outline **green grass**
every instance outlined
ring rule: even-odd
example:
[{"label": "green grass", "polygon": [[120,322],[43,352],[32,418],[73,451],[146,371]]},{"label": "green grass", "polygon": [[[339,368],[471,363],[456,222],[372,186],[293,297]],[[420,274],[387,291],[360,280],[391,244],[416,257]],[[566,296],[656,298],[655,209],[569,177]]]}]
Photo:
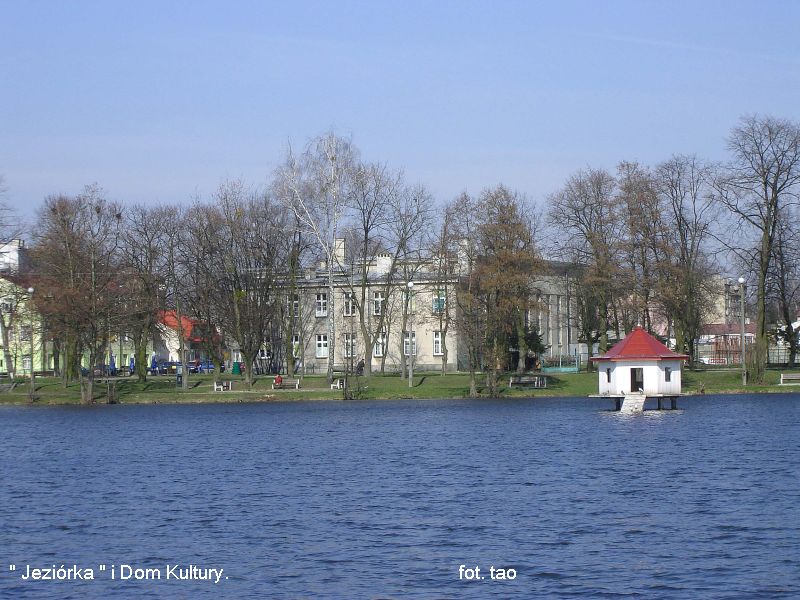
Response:
[{"label": "green grass", "polygon": [[[247,390],[243,377],[227,375],[222,378],[234,381],[234,390],[229,392],[213,392],[213,375],[189,375],[189,390],[177,389],[174,376],[151,377],[144,383],[140,383],[134,378],[118,378],[117,385],[119,401],[123,403],[184,403],[289,400],[294,399],[343,400],[343,390],[331,390],[324,376],[308,376],[304,378],[301,390],[271,390],[272,376],[257,377],[253,390]],[[415,373],[413,387],[409,388],[407,380],[395,374],[385,375],[376,374],[369,378],[351,379],[351,386],[357,398],[367,399],[438,398],[459,398],[469,396],[469,375],[463,373],[449,374],[443,378],[439,372],[427,373]],[[742,386],[740,370],[726,371],[714,369],[702,371],[683,371],[683,390],[686,394],[791,391],[799,388],[778,386],[781,370],[767,371],[767,384]],[[500,377],[500,395],[504,397],[525,397],[586,396],[597,393],[597,373],[555,374],[549,378],[549,387],[545,390],[521,387],[507,388],[508,376]],[[77,382],[64,387],[59,379],[39,377],[36,381],[36,404],[80,404],[80,387]],[[29,402],[29,381],[19,380],[17,387],[11,392],[0,393],[0,403],[12,403],[23,404]],[[95,402],[106,403],[106,384],[95,384]],[[478,377],[478,392],[485,395],[483,376]]]}]

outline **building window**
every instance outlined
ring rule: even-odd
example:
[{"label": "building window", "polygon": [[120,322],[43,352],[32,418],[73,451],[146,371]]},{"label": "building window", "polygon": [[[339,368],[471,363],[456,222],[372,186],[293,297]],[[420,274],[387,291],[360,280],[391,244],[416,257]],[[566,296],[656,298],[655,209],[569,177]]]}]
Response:
[{"label": "building window", "polygon": [[356,334],[352,333],[344,333],[344,358],[353,358],[355,355],[355,350]]},{"label": "building window", "polygon": [[432,312],[435,314],[440,314],[445,311],[446,303],[446,296],[445,292],[439,291],[432,299]]},{"label": "building window", "polygon": [[608,368],[606,370],[607,383],[611,383],[611,370],[612,369]]},{"label": "building window", "polygon": [[665,372],[664,370],[665,376],[665,382],[671,382],[671,380],[672,368],[668,367],[665,367]]},{"label": "building window", "polygon": [[290,316],[297,318],[300,316],[300,306],[299,299],[298,295],[291,295],[287,300]]},{"label": "building window", "polygon": [[328,358],[328,338],[327,334],[318,334],[316,337],[316,358]]},{"label": "building window", "polygon": [[416,338],[415,331],[410,331],[410,336],[408,331],[403,332],[404,340],[403,350],[405,356],[409,356],[410,354],[417,355]]},{"label": "building window", "polygon": [[384,292],[373,292],[373,315],[380,316],[383,312],[385,297]]},{"label": "building window", "polygon": [[301,352],[300,335],[295,333],[292,337],[292,350],[293,358],[297,359],[301,357]]},{"label": "building window", "polygon": [[385,331],[379,334],[375,342],[374,349],[374,357],[383,357],[386,349],[387,335]]},{"label": "building window", "polygon": [[32,362],[30,355],[27,355],[23,357],[22,364],[23,370],[28,371],[30,371]]},{"label": "building window", "polygon": [[410,289],[405,289],[404,292],[404,299],[406,307],[408,313],[414,312],[415,308],[414,307],[414,292]]},{"label": "building window", "polygon": [[383,292],[372,292],[372,314],[378,317],[383,314],[383,307],[386,297]]},{"label": "building window", "polygon": [[327,300],[327,293],[316,293],[315,313],[316,317],[325,317],[328,315]]},{"label": "building window", "polygon": [[442,335],[442,331],[433,331],[433,355],[438,356],[443,356]]},{"label": "building window", "polygon": [[21,325],[19,331],[19,337],[20,341],[31,341],[31,334],[32,330],[30,325]]},{"label": "building window", "polygon": [[353,316],[355,313],[355,298],[353,292],[344,292],[344,316]]}]

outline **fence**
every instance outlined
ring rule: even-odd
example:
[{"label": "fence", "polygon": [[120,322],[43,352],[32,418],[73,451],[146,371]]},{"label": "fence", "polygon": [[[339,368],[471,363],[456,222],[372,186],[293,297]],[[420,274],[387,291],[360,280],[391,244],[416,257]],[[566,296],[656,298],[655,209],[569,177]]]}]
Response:
[{"label": "fence", "polygon": [[581,356],[577,355],[568,355],[548,356],[540,358],[541,367],[541,371],[546,373],[550,372],[553,373],[558,372],[567,373],[580,371],[581,365]]}]

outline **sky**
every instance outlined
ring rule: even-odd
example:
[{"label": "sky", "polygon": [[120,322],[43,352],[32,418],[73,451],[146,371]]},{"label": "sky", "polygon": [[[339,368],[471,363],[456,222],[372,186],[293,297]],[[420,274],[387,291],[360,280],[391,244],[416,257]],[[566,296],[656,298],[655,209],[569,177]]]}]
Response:
[{"label": "sky", "polygon": [[351,138],[363,157],[404,171],[409,182],[426,184],[440,203],[502,183],[541,204],[576,170],[592,166],[613,169],[623,159],[652,165],[677,153],[693,153],[711,160],[726,160],[726,137],[742,115],[755,113],[800,120],[800,2],[496,1],[243,2],[0,1],[0,169],[6,202],[30,219],[48,194],[78,194],[86,184],[99,183],[109,198],[126,203],[190,203],[195,197],[208,198],[226,178],[242,178],[253,186],[266,185],[289,145],[302,149],[310,138],[332,131]]}]

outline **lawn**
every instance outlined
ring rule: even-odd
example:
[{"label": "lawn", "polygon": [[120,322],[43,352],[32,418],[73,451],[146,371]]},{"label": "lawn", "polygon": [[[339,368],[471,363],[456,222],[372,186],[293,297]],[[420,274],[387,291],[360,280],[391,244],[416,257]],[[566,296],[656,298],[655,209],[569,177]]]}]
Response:
[{"label": "lawn", "polygon": [[[213,392],[213,375],[190,375],[189,388],[184,390],[176,386],[174,376],[151,377],[142,384],[134,378],[121,377],[115,381],[119,401],[123,403],[180,403],[261,401],[297,399],[338,400],[344,399],[343,390],[331,390],[324,376],[305,376],[300,389],[271,390],[273,378],[269,376],[257,377],[252,390],[247,389],[244,379],[239,376],[226,375],[222,378],[233,381],[233,391]],[[351,378],[349,382],[355,398],[368,399],[433,398],[457,398],[469,396],[469,375],[463,373],[449,374],[443,378],[439,372],[415,373],[413,387],[409,388],[407,379],[401,379],[397,374],[385,375],[376,374],[369,378]],[[684,370],[683,375],[683,389],[686,394],[791,391],[798,388],[778,386],[780,370],[767,371],[768,384],[742,386],[740,370],[715,370],[693,371]],[[597,373],[577,373],[551,375],[547,390],[519,387],[507,388],[508,376],[501,376],[500,396],[508,397],[587,396],[597,392]],[[80,387],[76,382],[64,388],[60,379],[41,377],[36,380],[36,404],[80,404]],[[20,379],[14,391],[0,393],[0,403],[27,403],[29,399],[29,381]],[[95,402],[105,403],[107,399],[107,384],[95,384]],[[478,377],[478,392],[484,394],[483,376]]]}]

